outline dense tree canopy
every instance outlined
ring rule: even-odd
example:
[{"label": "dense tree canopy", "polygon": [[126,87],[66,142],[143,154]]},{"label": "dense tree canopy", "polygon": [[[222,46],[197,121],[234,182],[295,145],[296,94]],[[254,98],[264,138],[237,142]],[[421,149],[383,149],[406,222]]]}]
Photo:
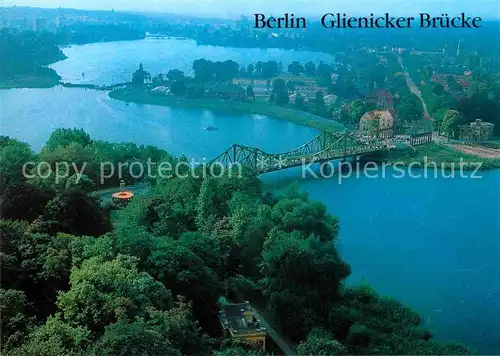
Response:
[{"label": "dense tree canopy", "polygon": [[422,119],[423,113],[423,109],[421,100],[414,94],[407,94],[396,107],[396,111],[399,119],[409,121],[417,121]]},{"label": "dense tree canopy", "polygon": [[52,82],[53,85],[58,82],[60,78],[55,71],[45,66],[65,58],[64,55],[57,45],[57,41],[54,35],[47,32],[38,33],[30,31],[24,31],[20,32],[3,27],[0,31],[0,80],[11,79],[15,79],[21,81],[25,77],[36,77],[45,78]]},{"label": "dense tree canopy", "polygon": [[[307,195],[292,188],[279,195],[264,193],[261,182],[253,176],[231,177],[227,174],[220,177],[158,179],[147,195],[138,198],[114,216],[115,227],[111,230],[108,214],[94,197],[79,186],[58,187],[49,192],[37,191],[32,183],[8,184],[9,212],[17,221],[2,219],[0,223],[1,242],[2,354],[9,356],[34,355],[235,355],[257,355],[250,345],[221,342],[217,300],[221,295],[236,301],[248,300],[266,309],[266,313],[297,345],[297,354],[469,354],[462,345],[440,343],[432,340],[430,332],[423,328],[418,314],[394,300],[380,297],[368,287],[344,288],[344,282],[351,269],[339,256],[336,246],[339,224],[323,204],[309,200]],[[84,144],[95,157],[107,156],[106,143],[94,143],[81,131],[57,132],[51,138],[48,151]],[[24,212],[16,210],[11,203],[28,196],[34,209]],[[139,151],[146,156],[161,154],[152,147]],[[4,169],[10,176],[18,165],[14,164]],[[129,148],[133,155],[138,153],[135,146],[120,145]]]}]

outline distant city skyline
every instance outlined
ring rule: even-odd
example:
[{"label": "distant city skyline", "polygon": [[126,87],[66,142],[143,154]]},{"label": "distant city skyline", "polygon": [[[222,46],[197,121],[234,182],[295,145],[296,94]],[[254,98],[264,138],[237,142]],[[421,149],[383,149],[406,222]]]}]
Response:
[{"label": "distant city skyline", "polygon": [[278,16],[286,12],[295,14],[299,16],[314,16],[329,12],[344,12],[350,15],[363,15],[371,13],[383,13],[388,12],[394,15],[403,16],[423,12],[430,13],[435,16],[440,16],[443,12],[452,15],[464,12],[470,16],[480,16],[486,19],[500,19],[500,0],[443,0],[436,2],[429,0],[407,0],[403,1],[393,0],[372,0],[350,1],[345,0],[317,1],[273,1],[251,0],[205,0],[191,1],[151,0],[135,1],[105,0],[101,1],[53,0],[2,0],[0,6],[25,6],[51,8],[61,7],[78,9],[127,11],[142,12],[168,13],[207,17],[237,18],[241,15],[250,16],[256,13],[274,14]]}]

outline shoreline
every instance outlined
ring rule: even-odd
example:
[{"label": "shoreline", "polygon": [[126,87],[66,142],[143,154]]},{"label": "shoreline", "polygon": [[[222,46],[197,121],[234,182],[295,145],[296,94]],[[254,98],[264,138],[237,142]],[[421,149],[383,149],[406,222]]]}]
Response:
[{"label": "shoreline", "polygon": [[225,112],[229,112],[264,115],[279,119],[286,120],[296,124],[313,128],[323,131],[328,131],[333,132],[343,130],[344,126],[337,122],[302,111],[289,108],[268,105],[267,103],[257,101],[249,102],[236,102],[224,100],[207,98],[199,99],[192,99],[170,96],[160,96],[152,95],[143,90],[126,88],[128,89],[118,89],[107,93],[112,99],[140,104],[163,106],[207,109]]},{"label": "shoreline", "polygon": [[425,166],[426,162],[431,167],[435,163],[437,167],[447,170],[458,170],[462,161],[464,171],[474,171],[480,166],[478,170],[482,171],[500,169],[500,158],[485,158],[464,153],[446,145],[433,142],[414,147],[414,150],[389,151],[376,156],[371,157],[374,162],[384,164],[384,163],[393,165],[400,164],[404,166],[419,165]]},{"label": "shoreline", "polygon": [[[336,122],[294,109],[274,106],[261,102],[232,102],[216,99],[190,99],[171,96],[157,96],[143,90],[126,88],[112,91],[108,93],[111,98],[129,103],[176,107],[191,108],[198,108],[229,112],[266,115],[275,118],[289,121],[296,124],[325,131],[339,131],[345,127]],[[401,163],[405,166],[412,164],[422,164],[426,161],[434,162],[439,166],[444,165],[445,169],[455,170],[459,168],[460,160],[464,161],[463,170],[475,170],[478,164],[482,165],[480,170],[500,169],[500,158],[485,158],[464,153],[447,146],[435,143],[429,143],[421,146],[417,146],[412,150],[401,150],[387,152],[377,156],[372,156],[372,160],[376,163],[387,163],[392,164]]]}]

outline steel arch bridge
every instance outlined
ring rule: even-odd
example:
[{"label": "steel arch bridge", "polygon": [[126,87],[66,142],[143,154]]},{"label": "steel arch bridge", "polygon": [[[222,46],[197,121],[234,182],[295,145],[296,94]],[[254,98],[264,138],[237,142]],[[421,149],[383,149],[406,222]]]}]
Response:
[{"label": "steel arch bridge", "polygon": [[347,132],[335,133],[324,132],[301,146],[286,152],[274,154],[266,152],[258,148],[235,144],[210,162],[209,165],[218,164],[225,168],[229,168],[235,166],[240,166],[257,175],[261,174],[314,163],[319,163],[339,159],[384,151],[389,149],[389,140],[367,139],[359,138]]}]

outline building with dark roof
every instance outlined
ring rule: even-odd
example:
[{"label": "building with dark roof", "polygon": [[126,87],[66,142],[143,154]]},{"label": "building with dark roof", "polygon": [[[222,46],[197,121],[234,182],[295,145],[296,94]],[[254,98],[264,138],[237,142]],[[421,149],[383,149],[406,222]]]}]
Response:
[{"label": "building with dark roof", "polygon": [[208,91],[211,96],[221,97],[225,99],[240,100],[246,100],[246,90],[241,86],[236,84],[230,83],[219,83],[211,87]]},{"label": "building with dark roof", "polygon": [[231,338],[256,347],[265,352],[267,334],[265,328],[260,326],[260,321],[255,316],[252,308],[248,302],[232,304],[233,303],[220,302],[219,320],[222,326],[224,337]]},{"label": "building with dark roof", "polygon": [[494,124],[486,122],[484,122],[480,119],[476,119],[476,120],[468,124],[464,125],[458,125],[459,133],[459,138],[461,139],[482,141],[486,141],[490,139],[493,133],[494,129]]},{"label": "building with dark roof", "polygon": [[392,108],[393,108],[393,96],[388,90],[380,88],[372,91],[368,97],[366,98],[366,102],[375,105],[378,110],[388,110]]}]

